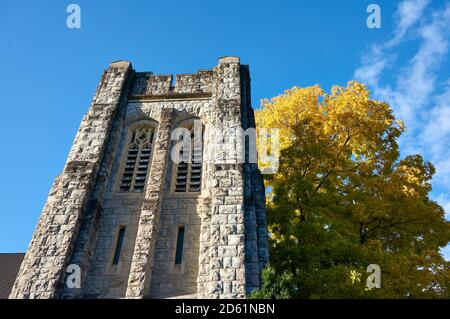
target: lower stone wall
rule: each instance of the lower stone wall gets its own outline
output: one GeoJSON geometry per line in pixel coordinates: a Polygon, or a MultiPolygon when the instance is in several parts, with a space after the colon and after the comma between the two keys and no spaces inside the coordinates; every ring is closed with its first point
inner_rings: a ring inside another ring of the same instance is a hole
{"type": "Polygon", "coordinates": [[[100,222],[97,240],[92,260],[87,278],[83,286],[82,297],[87,298],[123,298],[126,292],[128,279],[134,248],[140,213],[142,198],[142,194],[128,194],[124,195],[118,194],[112,198],[105,201],[100,222]],[[119,263],[113,266],[112,262],[118,234],[120,226],[125,226],[125,236],[123,241],[119,263]]]}
{"type": "Polygon", "coordinates": [[[197,200],[194,198],[185,198],[175,195],[168,194],[163,201],[158,234],[155,249],[155,260],[150,289],[150,297],[155,298],[168,298],[186,295],[197,294],[198,261],[199,255],[199,241],[201,220],[196,210],[197,200]],[[185,228],[182,263],[179,265],[175,265],[175,255],[177,242],[178,228],[183,225],[185,228]]]}

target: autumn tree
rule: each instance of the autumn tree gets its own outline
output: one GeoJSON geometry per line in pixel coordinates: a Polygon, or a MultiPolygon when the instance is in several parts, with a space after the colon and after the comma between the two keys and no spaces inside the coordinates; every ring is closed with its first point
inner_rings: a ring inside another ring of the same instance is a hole
{"type": "MultiPolygon", "coordinates": [[[[392,298],[450,297],[450,265],[438,251],[450,241],[450,223],[444,219],[444,209],[430,198],[431,180],[435,170],[432,164],[424,161],[420,155],[412,155],[400,158],[397,140],[405,129],[403,123],[396,120],[389,105],[370,98],[370,93],[363,84],[350,81],[346,87],[335,86],[329,95],[318,86],[303,88],[295,87],[270,100],[266,100],[256,115],[258,128],[276,128],[280,130],[281,148],[279,169],[276,174],[265,176],[268,192],[268,211],[271,253],[270,266],[263,279],[284,284],[280,289],[271,291],[267,284],[253,295],[257,297],[279,297],[276,291],[281,291],[281,297],[316,298],[348,298],[369,297],[392,298]],[[367,267],[370,263],[381,266],[381,289],[366,288],[367,267]]],[[[263,167],[268,163],[259,163],[263,167]]]]}

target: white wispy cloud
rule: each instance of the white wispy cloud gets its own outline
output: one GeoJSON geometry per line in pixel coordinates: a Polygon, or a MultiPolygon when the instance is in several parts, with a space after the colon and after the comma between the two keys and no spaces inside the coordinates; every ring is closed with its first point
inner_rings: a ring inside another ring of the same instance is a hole
{"type": "Polygon", "coordinates": [[[446,213],[446,218],[449,219],[450,219],[450,196],[444,195],[446,194],[442,194],[438,196],[435,199],[444,209],[446,213]]]}
{"type": "Polygon", "coordinates": [[[379,87],[379,78],[383,70],[394,62],[397,56],[389,50],[392,48],[401,43],[407,33],[421,18],[425,9],[430,1],[428,0],[407,0],[400,3],[395,14],[395,20],[398,21],[397,25],[390,39],[383,43],[374,43],[370,48],[368,52],[364,53],[362,60],[362,64],[355,72],[355,77],[374,87],[379,91],[387,91],[383,93],[387,95],[392,91],[388,88],[384,88],[379,87]]]}
{"type": "Polygon", "coordinates": [[[374,94],[376,98],[387,102],[392,106],[397,117],[406,122],[407,130],[400,140],[401,151],[405,154],[421,153],[436,166],[436,174],[432,184],[436,190],[434,199],[443,206],[450,220],[450,78],[443,78],[441,70],[449,55],[450,39],[450,2],[439,7],[430,7],[430,0],[405,0],[400,3],[395,14],[395,28],[385,43],[375,43],[363,54],[360,67],[355,70],[354,77],[367,84],[374,94]],[[418,49],[408,58],[400,60],[398,56],[405,53],[401,51],[402,45],[407,42],[414,44],[409,47],[418,49]],[[384,84],[381,77],[393,75],[389,84],[384,84]]]}
{"type": "Polygon", "coordinates": [[[396,14],[398,21],[397,27],[394,32],[394,36],[386,43],[385,47],[390,47],[394,46],[398,44],[402,41],[409,29],[413,26],[419,21],[423,14],[423,12],[429,3],[429,0],[407,0],[409,1],[404,1],[399,4],[396,14]]]}
{"type": "Polygon", "coordinates": [[[410,130],[414,130],[416,126],[417,113],[430,101],[430,94],[434,91],[436,76],[436,72],[441,64],[443,57],[448,53],[448,31],[450,24],[450,5],[445,6],[444,10],[440,9],[432,13],[430,18],[424,16],[426,6],[429,1],[425,0],[409,0],[401,2],[396,13],[396,19],[398,23],[391,38],[383,44],[373,44],[368,52],[363,55],[362,64],[355,72],[355,78],[362,81],[371,87],[378,98],[390,102],[394,108],[397,115],[407,123],[410,130]],[[380,77],[385,69],[395,64],[397,55],[395,51],[396,47],[408,36],[420,41],[419,49],[409,61],[398,70],[394,86],[380,84],[380,77]]]}
{"type": "MultiPolygon", "coordinates": [[[[442,154],[450,152],[450,109],[450,80],[445,88],[443,93],[438,96],[435,100],[434,106],[429,114],[428,118],[425,122],[423,131],[420,136],[421,140],[421,144],[428,144],[428,152],[434,157],[438,157],[442,154]]],[[[449,167],[450,169],[450,156],[448,158],[449,167]]]]}

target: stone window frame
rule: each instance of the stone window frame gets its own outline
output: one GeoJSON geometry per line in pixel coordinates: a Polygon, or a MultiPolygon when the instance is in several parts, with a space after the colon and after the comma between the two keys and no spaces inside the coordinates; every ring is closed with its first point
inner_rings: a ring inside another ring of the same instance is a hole
{"type": "Polygon", "coordinates": [[[185,223],[179,223],[171,229],[174,229],[173,234],[174,242],[171,262],[172,262],[172,269],[171,274],[183,274],[185,273],[186,263],[186,250],[189,248],[188,244],[188,240],[191,240],[188,236],[189,225],[185,223]],[[182,250],[182,254],[181,263],[179,264],[175,263],[177,248],[178,236],[179,230],[182,226],[184,229],[184,234],[182,250]]]}
{"type": "MultiPolygon", "coordinates": [[[[170,187],[169,191],[171,196],[188,198],[191,197],[197,197],[201,195],[204,183],[204,152],[205,143],[204,138],[205,125],[202,121],[202,162],[200,178],[200,190],[197,192],[192,192],[188,191],[188,183],[186,186],[186,191],[182,192],[177,192],[176,189],[177,174],[178,164],[173,161],[171,162],[172,166],[171,171],[171,181],[169,187],[170,187]]],[[[177,128],[184,128],[192,130],[194,125],[194,121],[197,120],[201,121],[201,119],[196,117],[184,119],[176,123],[174,127],[177,128]]],[[[190,176],[191,166],[192,163],[188,163],[188,171],[187,175],[190,176]]],[[[176,140],[172,146],[171,151],[172,151],[174,146],[177,141],[176,140]]]]}
{"type": "Polygon", "coordinates": [[[111,266],[117,268],[118,265],[122,263],[124,250],[125,240],[127,236],[126,228],[127,228],[125,224],[120,224],[115,227],[116,234],[115,232],[113,244],[111,251],[111,259],[110,257],[111,262],[111,266]],[[122,234],[122,238],[120,242],[120,237],[122,234]],[[117,263],[115,259],[117,257],[117,263]]]}
{"type": "Polygon", "coordinates": [[[111,237],[112,239],[107,249],[109,252],[104,256],[108,258],[106,263],[105,270],[105,274],[111,275],[112,274],[120,274],[123,268],[127,263],[127,259],[131,257],[127,254],[128,248],[131,243],[130,242],[128,224],[126,223],[119,223],[112,226],[114,233],[111,237]],[[117,264],[113,262],[118,240],[120,233],[120,229],[124,229],[124,235],[122,244],[121,248],[120,257],[117,264]]]}
{"type": "Polygon", "coordinates": [[[120,163],[116,180],[114,187],[114,193],[119,196],[137,196],[141,197],[145,195],[146,185],[150,173],[153,156],[159,123],[158,121],[149,118],[145,119],[136,120],[132,122],[125,124],[123,136],[123,140],[120,159],[120,163]],[[131,141],[130,140],[134,131],[141,127],[148,127],[153,129],[153,138],[151,142],[151,148],[150,157],[147,168],[147,173],[145,181],[145,185],[142,192],[133,192],[131,191],[127,192],[121,191],[121,186],[126,164],[126,160],[128,156],[128,152],[131,141]]]}

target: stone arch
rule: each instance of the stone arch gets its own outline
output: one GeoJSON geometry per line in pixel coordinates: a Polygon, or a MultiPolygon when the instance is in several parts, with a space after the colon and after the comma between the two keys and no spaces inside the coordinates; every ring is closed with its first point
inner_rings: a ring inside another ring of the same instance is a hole
{"type": "MultiPolygon", "coordinates": [[[[127,154],[127,146],[131,137],[132,133],[136,128],[141,127],[149,127],[153,129],[156,135],[157,130],[159,125],[158,121],[154,119],[149,117],[142,113],[137,116],[130,117],[127,115],[125,119],[120,139],[120,143],[118,147],[118,152],[116,162],[115,160],[113,171],[114,173],[111,179],[111,183],[109,186],[109,190],[113,192],[117,191],[120,175],[122,174],[124,161],[127,154]]],[[[152,141],[155,142],[155,136],[152,141]]]]}

